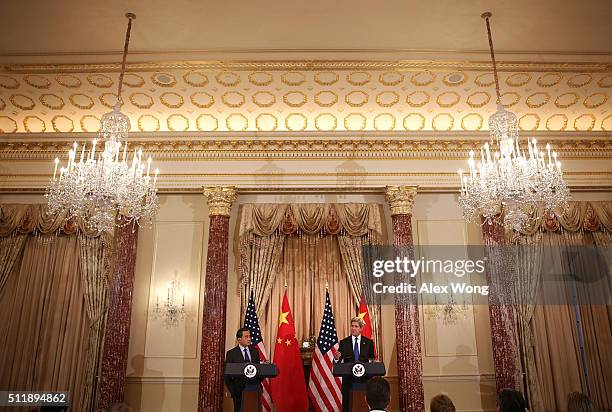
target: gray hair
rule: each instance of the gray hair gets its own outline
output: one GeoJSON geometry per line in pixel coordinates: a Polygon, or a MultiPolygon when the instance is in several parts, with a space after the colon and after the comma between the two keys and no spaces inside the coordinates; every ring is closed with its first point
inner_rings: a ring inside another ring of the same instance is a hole
{"type": "Polygon", "coordinates": [[[364,327],[365,325],[365,321],[361,318],[356,316],[351,319],[351,324],[354,323],[358,323],[360,327],[364,327]]]}

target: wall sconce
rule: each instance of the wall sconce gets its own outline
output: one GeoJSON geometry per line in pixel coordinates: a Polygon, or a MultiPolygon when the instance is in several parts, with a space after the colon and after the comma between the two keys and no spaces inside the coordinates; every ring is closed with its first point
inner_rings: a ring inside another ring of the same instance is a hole
{"type": "Polygon", "coordinates": [[[445,304],[439,304],[435,298],[434,304],[426,304],[423,309],[426,320],[436,320],[441,319],[445,326],[456,325],[461,318],[467,319],[468,307],[466,303],[461,304],[457,303],[452,295],[451,295],[445,304]]]}
{"type": "Polygon", "coordinates": [[[177,327],[180,321],[186,320],[187,312],[185,306],[185,291],[179,281],[173,279],[167,286],[165,300],[162,296],[162,301],[160,305],[160,296],[159,291],[156,291],[154,313],[156,318],[163,320],[165,327],[177,327]]]}

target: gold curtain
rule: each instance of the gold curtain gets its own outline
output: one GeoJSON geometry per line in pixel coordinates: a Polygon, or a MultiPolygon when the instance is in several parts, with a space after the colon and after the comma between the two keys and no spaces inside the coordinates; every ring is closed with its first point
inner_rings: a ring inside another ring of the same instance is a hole
{"type": "Polygon", "coordinates": [[[25,243],[26,235],[22,234],[17,234],[10,236],[0,237],[0,294],[1,294],[8,278],[13,271],[16,262],[20,261],[21,254],[25,243]]]}
{"type": "MultiPolygon", "coordinates": [[[[242,313],[246,307],[249,291],[253,292],[266,344],[271,347],[276,333],[276,322],[284,288],[284,281],[288,281],[288,297],[295,317],[298,339],[307,339],[312,335],[318,335],[325,300],[325,282],[329,283],[331,299],[340,338],[348,333],[350,318],[355,315],[359,299],[364,290],[362,282],[363,246],[379,244],[383,236],[380,206],[375,204],[246,204],[240,210],[239,235],[242,313]]],[[[369,305],[374,337],[378,342],[380,311],[378,305],[369,305]]]]}
{"type": "Polygon", "coordinates": [[[102,351],[107,303],[108,275],[110,271],[109,265],[112,260],[109,255],[112,248],[110,237],[102,236],[92,238],[79,234],[80,270],[83,293],[88,322],[87,344],[86,348],[83,396],[80,410],[89,411],[95,409],[95,399],[102,351]]]}
{"type": "Polygon", "coordinates": [[[71,403],[83,411],[94,410],[99,365],[104,334],[104,324],[107,305],[106,294],[108,276],[111,270],[113,245],[111,235],[99,233],[88,228],[81,219],[67,219],[66,212],[51,216],[43,204],[1,204],[0,210],[0,310],[6,331],[2,336],[6,342],[20,343],[24,336],[28,338],[28,344],[40,345],[35,353],[27,346],[2,346],[2,362],[4,374],[0,374],[2,386],[13,390],[22,388],[71,389],[71,403]],[[28,356],[38,356],[34,363],[19,364],[28,356]],[[19,328],[21,335],[17,336],[14,328],[19,328]],[[11,312],[1,309],[10,306],[11,312]],[[38,316],[35,310],[43,311],[38,316]],[[17,309],[23,307],[22,313],[17,309]]]}
{"type": "Polygon", "coordinates": [[[252,289],[258,317],[262,315],[265,307],[265,303],[269,300],[273,285],[276,279],[278,263],[282,253],[285,240],[285,234],[275,232],[267,236],[259,236],[253,233],[249,233],[245,239],[248,243],[250,247],[243,249],[248,251],[249,256],[245,256],[243,260],[249,269],[243,269],[246,273],[246,281],[242,283],[243,287],[247,285],[259,285],[248,290],[241,290],[242,300],[242,308],[246,309],[246,301],[252,289]]]}
{"type": "MultiPolygon", "coordinates": [[[[524,367],[527,379],[532,411],[565,411],[567,395],[573,391],[585,391],[586,383],[582,374],[583,367],[579,347],[575,308],[571,303],[563,304],[558,302],[571,302],[572,285],[568,282],[549,282],[545,285],[547,298],[556,304],[534,305],[536,298],[530,289],[539,284],[537,288],[542,294],[542,273],[568,273],[567,267],[570,263],[563,251],[564,246],[599,245],[608,265],[608,277],[599,281],[597,288],[587,288],[578,281],[575,288],[581,302],[579,309],[585,343],[590,394],[597,406],[602,410],[612,410],[612,391],[609,384],[612,380],[612,306],[602,304],[602,299],[611,296],[612,292],[610,273],[612,236],[612,202],[572,202],[567,210],[548,215],[539,210],[532,211],[536,219],[521,233],[511,232],[507,233],[508,244],[535,245],[542,244],[551,255],[544,259],[552,266],[543,268],[538,272],[538,262],[542,261],[538,254],[538,248],[531,248],[528,255],[520,256],[516,262],[518,280],[515,284],[514,297],[517,308],[524,367]],[[601,294],[596,304],[588,304],[594,289],[601,294]]],[[[579,254],[570,262],[580,267],[584,273],[589,273],[589,266],[594,264],[579,254]]]]}
{"type": "Polygon", "coordinates": [[[520,350],[523,366],[527,381],[527,387],[531,410],[536,411],[543,411],[543,403],[541,389],[542,384],[537,373],[533,333],[530,327],[534,316],[538,291],[541,285],[543,252],[542,233],[538,232],[533,235],[521,235],[514,234],[509,243],[515,245],[513,258],[513,265],[515,278],[512,284],[515,303],[520,350]]]}
{"type": "Polygon", "coordinates": [[[70,391],[71,404],[80,405],[84,388],[83,384],[88,322],[84,306],[79,265],[79,250],[78,239],[74,236],[43,236],[39,238],[30,236],[26,242],[21,263],[13,276],[10,276],[0,298],[0,390],[13,390],[30,391],[37,390],[70,391]]]}
{"type": "MultiPolygon", "coordinates": [[[[592,399],[601,411],[612,411],[612,349],[612,304],[605,305],[600,302],[610,302],[612,295],[612,232],[585,232],[583,242],[589,245],[593,244],[603,256],[605,261],[608,277],[600,280],[591,285],[578,284],[578,293],[580,301],[585,303],[579,306],[585,338],[585,347],[592,399]],[[587,304],[590,298],[596,302],[592,304],[587,304]]],[[[593,262],[581,260],[586,273],[593,273],[595,269],[601,272],[602,268],[592,268],[593,262]]],[[[608,211],[612,211],[612,206],[608,211]]]]}
{"type": "Polygon", "coordinates": [[[356,314],[356,308],[345,273],[343,272],[340,253],[337,240],[331,236],[304,235],[300,236],[290,236],[286,238],[276,278],[272,286],[270,297],[263,311],[263,315],[260,319],[263,337],[267,347],[273,350],[278,326],[278,320],[283,294],[286,290],[293,314],[296,330],[296,336],[299,341],[308,339],[314,335],[318,336],[324,308],[326,284],[329,288],[336,327],[340,339],[348,333],[349,327],[348,320],[356,314]]]}

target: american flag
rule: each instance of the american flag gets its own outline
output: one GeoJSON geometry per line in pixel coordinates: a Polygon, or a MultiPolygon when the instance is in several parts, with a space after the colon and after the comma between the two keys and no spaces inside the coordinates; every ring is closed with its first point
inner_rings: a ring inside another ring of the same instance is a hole
{"type": "MultiPolygon", "coordinates": [[[[256,312],[254,299],[253,298],[253,292],[251,291],[246,311],[244,327],[249,329],[251,337],[251,344],[256,346],[259,352],[261,362],[267,360],[266,353],[256,312]]],[[[270,394],[271,392],[269,379],[265,379],[262,384],[263,388],[262,392],[261,401],[262,410],[268,412],[272,410],[272,402],[270,394]]]]}
{"type": "Polygon", "coordinates": [[[341,379],[332,375],[333,363],[333,353],[337,351],[339,345],[329,293],[329,291],[326,291],[326,302],[321,326],[313,358],[308,391],[309,395],[316,410],[322,412],[330,412],[334,411],[338,412],[342,410],[341,379]]]}

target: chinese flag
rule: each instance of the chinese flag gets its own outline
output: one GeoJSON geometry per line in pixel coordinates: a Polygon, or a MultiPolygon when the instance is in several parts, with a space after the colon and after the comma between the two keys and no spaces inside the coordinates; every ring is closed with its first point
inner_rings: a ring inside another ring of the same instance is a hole
{"type": "Polygon", "coordinates": [[[279,375],[271,380],[272,399],[277,412],[305,412],[308,408],[308,399],[300,350],[298,342],[295,336],[295,329],[290,307],[288,301],[286,292],[285,292],[282,303],[274,354],[274,363],[278,366],[279,375]]]}
{"type": "MultiPolygon", "coordinates": [[[[366,295],[362,294],[358,311],[357,316],[362,319],[365,323],[364,327],[362,331],[362,335],[373,340],[373,335],[370,318],[369,313],[365,300],[365,296],[366,295]]],[[[376,355],[376,348],[374,348],[374,352],[376,355]]]]}

